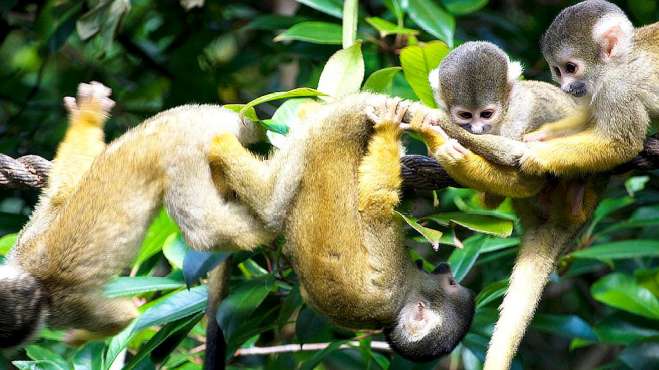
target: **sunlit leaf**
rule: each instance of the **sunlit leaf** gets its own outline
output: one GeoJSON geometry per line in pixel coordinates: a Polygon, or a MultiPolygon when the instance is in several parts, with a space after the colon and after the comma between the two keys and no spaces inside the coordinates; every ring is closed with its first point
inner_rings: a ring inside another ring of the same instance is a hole
{"type": "Polygon", "coordinates": [[[377,17],[367,17],[365,20],[372,26],[379,31],[381,37],[383,38],[389,35],[395,34],[408,35],[415,35],[419,33],[419,31],[399,26],[384,19],[377,17]]]}
{"type": "Polygon", "coordinates": [[[126,296],[135,296],[156,291],[177,289],[185,286],[185,284],[179,281],[164,277],[139,276],[137,277],[120,277],[116,278],[104,286],[104,295],[111,298],[126,296]]]}
{"type": "Polygon", "coordinates": [[[143,263],[151,257],[161,251],[164,243],[172,234],[178,232],[178,228],[164,210],[163,210],[154,220],[148,229],[139,254],[134,264],[139,265],[143,263]]]}
{"type": "Polygon", "coordinates": [[[29,358],[35,361],[46,361],[51,362],[55,364],[62,369],[66,369],[71,368],[67,360],[59,354],[54,352],[50,349],[37,345],[30,345],[26,348],[26,352],[29,358]]]}
{"type": "Polygon", "coordinates": [[[432,35],[445,42],[451,48],[453,44],[453,38],[455,27],[455,18],[432,0],[408,0],[408,13],[414,22],[420,27],[432,35]]]}
{"type": "Polygon", "coordinates": [[[208,290],[206,286],[199,286],[188,290],[183,290],[170,294],[165,300],[149,309],[140,316],[136,321],[133,331],[138,331],[149,326],[162,325],[202,311],[206,308],[208,290]]]}
{"type": "Polygon", "coordinates": [[[403,69],[400,67],[387,67],[374,72],[370,75],[364,84],[361,90],[368,91],[378,93],[389,94],[391,93],[392,83],[394,78],[398,72],[403,69]]]}
{"type": "Polygon", "coordinates": [[[415,230],[421,234],[433,247],[436,251],[439,247],[439,242],[442,235],[440,231],[425,227],[419,224],[415,218],[411,216],[407,216],[399,212],[396,212],[405,222],[415,230]]]}
{"type": "Polygon", "coordinates": [[[432,70],[437,67],[443,58],[447,55],[449,50],[446,44],[440,41],[435,41],[424,44],[408,46],[402,49],[400,58],[405,78],[412,88],[419,99],[426,105],[430,107],[436,107],[436,105],[429,79],[429,75],[432,70]]]}
{"type": "Polygon", "coordinates": [[[326,95],[325,93],[315,89],[309,88],[298,88],[291,90],[287,91],[275,92],[265,95],[253,100],[243,106],[240,110],[241,115],[250,111],[254,107],[260,104],[271,101],[292,98],[321,96],[326,95]]]}
{"type": "Polygon", "coordinates": [[[659,320],[659,300],[648,289],[644,288],[637,284],[633,277],[619,273],[612,273],[602,278],[592,285],[591,289],[591,293],[596,300],[616,308],[655,320],[659,320]]]}
{"type": "Polygon", "coordinates": [[[488,3],[488,0],[442,0],[443,5],[447,8],[447,10],[453,14],[458,15],[463,15],[467,14],[472,13],[481,9],[488,3]]]}
{"type": "Polygon", "coordinates": [[[426,216],[425,219],[429,219],[443,225],[449,225],[449,223],[454,223],[475,231],[502,237],[507,237],[511,235],[513,229],[513,225],[512,221],[490,216],[470,214],[458,212],[448,212],[434,215],[426,216]]]}
{"type": "Polygon", "coordinates": [[[74,370],[102,369],[103,357],[105,347],[104,343],[96,342],[91,342],[86,344],[76,352],[73,360],[74,370]]]}
{"type": "Polygon", "coordinates": [[[342,45],[344,49],[353,46],[356,40],[358,17],[358,13],[359,9],[357,0],[344,0],[343,8],[342,27],[342,45]]]}
{"type": "Polygon", "coordinates": [[[296,24],[284,32],[276,36],[274,40],[279,42],[284,41],[294,41],[294,40],[320,44],[342,45],[342,26],[332,23],[313,21],[297,23],[296,24]]]}
{"type": "Polygon", "coordinates": [[[12,233],[14,234],[9,234],[5,235],[0,238],[0,255],[6,255],[11,249],[15,245],[18,235],[17,233],[12,233]]]}
{"type": "Polygon", "coordinates": [[[359,92],[364,76],[364,61],[361,50],[361,44],[359,42],[348,48],[340,50],[331,56],[322,71],[318,85],[318,90],[332,97],[340,97],[359,92]]]}

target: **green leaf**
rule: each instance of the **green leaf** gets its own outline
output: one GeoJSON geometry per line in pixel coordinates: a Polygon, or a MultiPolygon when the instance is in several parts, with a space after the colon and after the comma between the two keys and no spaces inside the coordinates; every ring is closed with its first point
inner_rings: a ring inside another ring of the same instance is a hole
{"type": "Polygon", "coordinates": [[[452,252],[448,260],[455,278],[459,283],[467,274],[476,261],[480,253],[481,248],[487,239],[478,234],[469,238],[464,241],[464,247],[461,249],[457,249],[452,252]]]}
{"type": "Polygon", "coordinates": [[[405,47],[401,51],[400,58],[405,78],[412,88],[419,99],[426,105],[430,107],[436,107],[434,96],[429,80],[429,75],[432,70],[437,67],[443,58],[447,55],[449,50],[446,44],[440,41],[434,41],[420,45],[414,45],[405,47]]]}
{"type": "Polygon", "coordinates": [[[134,264],[139,265],[143,263],[151,257],[161,251],[164,243],[171,235],[178,232],[178,229],[176,225],[163,209],[158,215],[148,229],[139,254],[134,264]]]}
{"type": "Polygon", "coordinates": [[[507,237],[511,235],[513,229],[513,225],[512,221],[490,216],[463,213],[461,212],[447,212],[440,214],[432,215],[424,217],[424,219],[429,219],[441,225],[447,225],[451,222],[467,228],[471,230],[501,237],[507,237]]]}
{"type": "Polygon", "coordinates": [[[591,288],[591,294],[597,300],[610,306],[642,316],[656,320],[659,320],[659,300],[648,289],[644,288],[637,284],[633,277],[619,273],[612,273],[598,280],[591,288]]]}
{"type": "Polygon", "coordinates": [[[415,230],[421,234],[428,242],[430,242],[434,250],[438,250],[439,246],[439,242],[442,235],[440,231],[425,227],[419,224],[415,218],[411,216],[407,216],[397,211],[395,212],[410,226],[415,230]]]}
{"type": "Polygon", "coordinates": [[[288,134],[289,128],[299,126],[303,123],[300,118],[299,109],[306,104],[315,102],[315,100],[311,98],[294,98],[286,101],[278,107],[268,125],[272,125],[273,129],[275,127],[282,128],[278,131],[271,129],[266,133],[268,139],[272,145],[278,148],[282,148],[286,140],[285,134],[288,134]]]}
{"type": "Polygon", "coordinates": [[[627,197],[615,198],[608,198],[603,200],[597,207],[594,213],[593,222],[595,223],[600,221],[610,214],[631,204],[634,203],[633,198],[626,196],[627,197]]]}
{"type": "Polygon", "coordinates": [[[388,10],[394,15],[398,23],[402,25],[403,23],[403,19],[404,15],[403,8],[401,5],[401,0],[385,0],[383,1],[388,10]]]}
{"type": "Polygon", "coordinates": [[[641,320],[637,323],[629,322],[621,313],[608,317],[596,325],[593,329],[597,336],[600,342],[606,343],[627,345],[638,341],[654,339],[659,341],[659,330],[649,327],[641,320]]]}
{"type": "Polygon", "coordinates": [[[481,9],[488,3],[488,0],[442,0],[443,5],[447,8],[447,10],[453,14],[458,15],[463,15],[467,14],[472,13],[481,9]]]}
{"type": "Polygon", "coordinates": [[[118,334],[111,338],[105,357],[104,365],[105,365],[104,369],[107,370],[115,361],[121,352],[127,347],[129,342],[132,338],[134,333],[134,329],[136,321],[133,321],[123,330],[118,334]]]}
{"type": "Polygon", "coordinates": [[[311,358],[303,363],[300,368],[302,370],[312,370],[316,368],[322,361],[326,357],[332,353],[340,349],[340,347],[348,342],[346,339],[341,341],[335,341],[329,344],[329,346],[324,349],[320,351],[315,353],[311,358]]]}
{"type": "Polygon", "coordinates": [[[18,233],[12,233],[14,234],[9,234],[5,235],[0,238],[0,255],[5,255],[12,249],[15,244],[18,237],[18,233]]]}
{"type": "Polygon", "coordinates": [[[122,18],[130,9],[130,0],[109,0],[107,1],[99,1],[95,7],[79,18],[76,24],[77,31],[81,39],[85,40],[97,34],[101,37],[103,50],[107,51],[111,47],[115,32],[122,18]]]}
{"type": "Polygon", "coordinates": [[[230,256],[231,256],[232,252],[209,252],[190,250],[186,255],[184,259],[182,268],[185,281],[188,287],[196,283],[210,271],[230,256]]]}
{"type": "Polygon", "coordinates": [[[57,353],[56,353],[49,349],[36,345],[30,345],[26,348],[26,352],[29,358],[35,361],[46,361],[51,362],[55,364],[60,368],[67,369],[71,368],[67,360],[57,353]]]}
{"type": "Polygon", "coordinates": [[[392,89],[392,83],[394,78],[398,72],[403,69],[400,67],[387,67],[374,72],[370,75],[364,84],[361,90],[377,93],[390,94],[392,89]]]}
{"type": "Polygon", "coordinates": [[[86,344],[81,348],[77,351],[73,359],[74,367],[75,370],[79,370],[102,369],[103,360],[103,356],[105,348],[104,343],[98,342],[91,342],[86,344]]]}
{"type": "Polygon", "coordinates": [[[137,319],[133,331],[136,332],[144,328],[157,325],[162,325],[191,315],[204,310],[206,306],[208,291],[206,286],[200,286],[187,290],[179,291],[171,294],[163,301],[147,310],[137,319]]]}
{"type": "Polygon", "coordinates": [[[285,41],[292,41],[294,40],[320,44],[341,45],[342,43],[342,26],[332,23],[313,21],[308,22],[302,22],[295,25],[284,32],[276,36],[273,40],[278,42],[285,41]]]}
{"type": "Polygon", "coordinates": [[[141,346],[139,352],[132,357],[129,363],[124,366],[122,370],[130,370],[135,369],[139,365],[141,361],[151,355],[153,351],[169,338],[177,335],[178,334],[186,334],[200,321],[204,314],[205,313],[199,313],[167,324],[162,328],[145,344],[141,346]]]}
{"type": "Polygon", "coordinates": [[[245,109],[246,104],[227,104],[222,106],[224,108],[240,114],[241,116],[246,118],[254,122],[259,122],[260,120],[253,106],[245,109]],[[243,112],[243,108],[245,108],[244,111],[243,112]]]}
{"type": "Polygon", "coordinates": [[[179,269],[182,269],[184,259],[186,254],[190,249],[185,242],[180,234],[171,234],[163,244],[163,253],[166,258],[172,267],[179,269]]]}
{"type": "Polygon", "coordinates": [[[629,195],[632,196],[636,193],[643,190],[650,179],[650,176],[635,176],[631,177],[625,181],[625,187],[629,195]]]}
{"type": "Polygon", "coordinates": [[[265,95],[253,100],[243,106],[242,107],[239,112],[242,115],[250,111],[254,107],[258,105],[266,102],[290,98],[304,97],[321,96],[326,95],[325,93],[315,89],[311,88],[298,88],[291,90],[287,91],[275,92],[265,95]]]}
{"type": "Polygon", "coordinates": [[[576,315],[559,315],[537,314],[533,320],[531,326],[536,329],[551,333],[557,335],[570,338],[579,338],[594,341],[597,339],[590,325],[576,315]]]}
{"type": "Polygon", "coordinates": [[[231,342],[232,337],[236,334],[249,318],[252,313],[265,299],[272,290],[274,286],[274,278],[270,275],[265,276],[246,281],[236,289],[232,291],[230,295],[222,301],[216,315],[217,321],[222,329],[227,339],[227,342],[231,342]]]}
{"type": "Polygon", "coordinates": [[[586,249],[575,251],[569,255],[578,258],[588,258],[606,261],[613,259],[635,258],[642,257],[659,257],[659,240],[627,240],[597,245],[586,249]]]}
{"type": "Polygon", "coordinates": [[[380,37],[383,38],[389,35],[395,34],[408,35],[417,35],[420,31],[399,26],[384,19],[377,17],[367,17],[365,20],[380,33],[380,37]]]}
{"type": "Polygon", "coordinates": [[[110,298],[113,298],[127,296],[135,296],[156,291],[177,289],[185,286],[184,283],[169,278],[163,277],[139,276],[141,277],[118,277],[104,286],[104,295],[110,298]]]}
{"type": "Polygon", "coordinates": [[[478,294],[475,299],[477,309],[481,307],[485,306],[490,303],[501,297],[505,294],[508,287],[508,279],[504,279],[490,284],[481,290],[478,294]]]}
{"type": "Polygon", "coordinates": [[[357,0],[344,0],[343,8],[342,37],[342,45],[344,49],[348,48],[354,45],[356,40],[358,17],[358,13],[359,9],[357,0]]]}
{"type": "Polygon", "coordinates": [[[337,18],[342,18],[343,11],[342,13],[343,0],[296,0],[297,2],[301,3],[326,14],[333,16],[337,18]]]}
{"type": "Polygon", "coordinates": [[[328,95],[336,98],[359,92],[365,73],[364,61],[361,50],[361,44],[359,42],[348,48],[340,50],[333,54],[323,68],[318,85],[318,90],[328,95]]]}
{"type": "Polygon", "coordinates": [[[248,23],[243,29],[250,30],[267,30],[272,31],[290,28],[296,24],[303,22],[308,20],[304,17],[294,16],[287,16],[275,14],[267,14],[258,16],[248,23]]]}
{"type": "Polygon", "coordinates": [[[433,0],[408,0],[408,13],[413,21],[421,28],[444,42],[451,47],[453,46],[453,39],[455,27],[455,21],[454,17],[439,6],[433,0]]]}
{"type": "Polygon", "coordinates": [[[42,360],[38,361],[13,361],[12,363],[17,369],[22,370],[69,370],[71,367],[62,367],[58,364],[52,361],[42,360]]]}

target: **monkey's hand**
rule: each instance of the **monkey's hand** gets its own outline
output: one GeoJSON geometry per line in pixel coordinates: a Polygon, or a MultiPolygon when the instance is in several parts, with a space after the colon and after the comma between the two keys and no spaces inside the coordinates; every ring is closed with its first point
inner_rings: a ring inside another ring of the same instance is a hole
{"type": "Polygon", "coordinates": [[[111,93],[111,89],[96,81],[92,81],[90,84],[82,83],[78,86],[77,98],[69,97],[64,97],[64,105],[70,115],[70,122],[73,124],[84,124],[98,127],[102,127],[109,115],[110,111],[115,104],[113,100],[109,98],[111,93]]]}
{"type": "Polygon", "coordinates": [[[534,175],[539,175],[544,174],[550,171],[550,164],[542,159],[551,154],[547,152],[549,149],[545,144],[545,142],[532,142],[528,144],[530,150],[525,151],[519,158],[519,166],[523,173],[534,175]]]}
{"type": "Polygon", "coordinates": [[[456,139],[450,139],[438,148],[435,152],[435,156],[438,161],[444,166],[454,166],[466,160],[467,155],[471,153],[468,149],[461,145],[456,139]]]}
{"type": "Polygon", "coordinates": [[[386,99],[384,104],[383,111],[379,117],[376,113],[374,106],[366,106],[366,115],[374,124],[375,131],[382,131],[395,130],[398,134],[402,133],[401,123],[409,105],[409,104],[398,98],[394,98],[390,99],[386,99]]]}
{"type": "Polygon", "coordinates": [[[416,110],[413,114],[410,124],[402,124],[401,127],[414,131],[421,135],[429,148],[430,152],[435,152],[445,143],[451,139],[440,126],[435,124],[435,117],[430,113],[424,110],[416,110]]]}

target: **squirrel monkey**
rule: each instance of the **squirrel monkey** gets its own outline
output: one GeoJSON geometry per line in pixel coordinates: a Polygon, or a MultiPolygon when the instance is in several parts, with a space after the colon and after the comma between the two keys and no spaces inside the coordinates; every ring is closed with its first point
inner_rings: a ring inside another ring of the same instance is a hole
{"type": "MultiPolygon", "coordinates": [[[[494,164],[465,148],[454,139],[449,138],[438,126],[434,126],[428,121],[412,121],[410,127],[420,132],[428,144],[431,153],[455,180],[463,185],[501,196],[510,196],[525,230],[518,257],[512,271],[509,287],[501,307],[501,313],[491,340],[484,368],[490,370],[509,368],[526,329],[531,320],[545,285],[561,253],[568,247],[590,216],[597,202],[596,184],[590,178],[575,186],[574,180],[551,181],[542,176],[524,175],[515,168],[494,164]]],[[[512,64],[505,53],[493,44],[485,42],[467,42],[454,50],[443,60],[441,66],[429,76],[438,91],[436,96],[450,114],[450,122],[476,133],[488,133],[519,141],[548,121],[556,121],[548,131],[544,126],[532,134],[546,133],[559,127],[564,131],[584,129],[576,118],[580,113],[575,102],[555,86],[536,81],[517,81],[519,69],[512,64]],[[483,112],[488,112],[487,117],[483,117],[483,112]]]]}
{"type": "Polygon", "coordinates": [[[64,98],[70,113],[69,128],[57,152],[48,184],[29,222],[21,232],[4,265],[0,265],[0,348],[17,346],[29,339],[43,325],[59,328],[77,328],[66,337],[71,344],[115,334],[124,328],[138,313],[130,299],[110,299],[102,296],[102,285],[129,265],[135,256],[151,220],[163,204],[176,222],[188,243],[196,249],[249,249],[271,241],[274,237],[247,207],[226,197],[226,187],[218,174],[212,172],[207,157],[213,135],[225,133],[245,144],[258,141],[263,134],[255,125],[243,123],[236,113],[213,105],[184,106],[165,111],[147,120],[105,147],[102,129],[112,102],[109,98],[110,90],[98,83],[79,85],[78,99],[64,98]]]}
{"type": "Polygon", "coordinates": [[[211,163],[219,166],[230,188],[234,189],[240,198],[270,223],[281,224],[287,241],[285,252],[292,257],[293,265],[300,279],[304,300],[339,325],[352,328],[384,328],[385,336],[394,350],[405,357],[417,361],[428,360],[449,353],[466,334],[474,312],[473,295],[454,281],[447,264],[441,264],[432,275],[417,268],[410,260],[402,241],[401,221],[394,214],[394,207],[398,204],[402,180],[399,160],[401,131],[399,124],[407,105],[387,97],[363,93],[347,97],[319,108],[292,137],[289,148],[276,151],[267,161],[254,157],[233,135],[221,134],[215,139],[212,149],[211,163]],[[301,174],[299,186],[294,188],[280,186],[281,181],[301,174]],[[295,157],[289,153],[297,150],[295,157]]]}
{"type": "Polygon", "coordinates": [[[575,116],[575,121],[584,121],[587,126],[585,130],[572,134],[560,134],[560,127],[546,135],[542,132],[539,137],[546,140],[526,144],[488,135],[480,137],[456,130],[447,133],[489,159],[505,165],[514,166],[519,165],[524,173],[533,174],[551,173],[560,176],[575,176],[606,171],[634,158],[641,150],[651,118],[659,118],[659,22],[636,29],[618,6],[602,0],[588,0],[566,8],[554,20],[542,38],[542,51],[551,69],[554,79],[560,83],[562,90],[578,98],[582,111],[575,116]]]}

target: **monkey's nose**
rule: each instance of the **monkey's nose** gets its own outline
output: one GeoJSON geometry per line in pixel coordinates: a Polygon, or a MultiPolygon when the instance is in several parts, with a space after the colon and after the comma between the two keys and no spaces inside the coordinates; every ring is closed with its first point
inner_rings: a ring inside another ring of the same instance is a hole
{"type": "Polygon", "coordinates": [[[576,97],[581,97],[585,95],[587,91],[585,82],[580,81],[576,81],[569,84],[567,92],[571,94],[576,97]]]}

